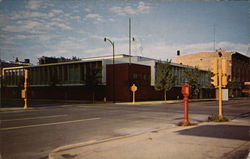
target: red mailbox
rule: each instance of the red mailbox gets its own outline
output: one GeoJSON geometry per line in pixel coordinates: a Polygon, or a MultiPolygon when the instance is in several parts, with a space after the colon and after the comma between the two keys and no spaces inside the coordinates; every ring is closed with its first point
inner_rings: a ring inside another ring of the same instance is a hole
{"type": "Polygon", "coordinates": [[[183,96],[190,96],[190,85],[188,84],[183,84],[182,87],[182,92],[183,96]]]}

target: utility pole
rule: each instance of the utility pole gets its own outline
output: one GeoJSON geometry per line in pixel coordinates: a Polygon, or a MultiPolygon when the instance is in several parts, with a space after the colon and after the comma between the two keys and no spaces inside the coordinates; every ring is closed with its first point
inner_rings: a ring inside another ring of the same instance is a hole
{"type": "Polygon", "coordinates": [[[131,64],[131,18],[129,18],[129,64],[131,64]]]}

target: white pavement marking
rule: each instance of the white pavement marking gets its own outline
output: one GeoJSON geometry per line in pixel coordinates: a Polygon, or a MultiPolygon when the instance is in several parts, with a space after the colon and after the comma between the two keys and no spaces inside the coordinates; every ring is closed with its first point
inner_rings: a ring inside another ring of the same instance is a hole
{"type": "Polygon", "coordinates": [[[82,119],[78,120],[66,121],[62,122],[48,123],[40,124],[30,125],[22,126],[14,127],[0,128],[0,130],[12,130],[16,129],[29,128],[44,126],[56,125],[63,124],[71,123],[80,122],[86,121],[97,120],[102,119],[100,118],[91,118],[87,119],[82,119]]]}
{"type": "Polygon", "coordinates": [[[6,121],[4,122],[8,121],[6,122],[12,121],[16,121],[27,120],[40,119],[49,118],[53,118],[58,117],[67,116],[67,114],[62,114],[64,115],[58,115],[48,116],[34,117],[30,118],[26,118],[12,119],[0,120],[1,121],[6,121]]]}

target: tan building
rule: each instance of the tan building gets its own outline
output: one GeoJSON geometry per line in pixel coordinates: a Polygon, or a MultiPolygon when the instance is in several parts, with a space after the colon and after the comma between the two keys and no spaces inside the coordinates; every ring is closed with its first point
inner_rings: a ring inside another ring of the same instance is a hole
{"type": "Polygon", "coordinates": [[[228,75],[232,76],[231,75],[232,57],[233,52],[227,52],[223,50],[219,50],[219,51],[215,52],[202,52],[194,53],[186,55],[178,56],[176,58],[176,63],[190,66],[197,67],[200,69],[207,70],[212,70],[212,62],[214,58],[218,57],[218,52],[220,51],[222,54],[222,58],[223,56],[229,63],[228,75]]]}
{"type": "Polygon", "coordinates": [[[228,67],[228,71],[229,81],[236,81],[240,83],[246,82],[250,81],[250,59],[248,56],[241,54],[237,52],[229,52],[222,50],[218,50],[214,52],[202,52],[194,53],[186,55],[178,56],[179,52],[177,55],[176,59],[176,63],[195,67],[195,66],[199,68],[199,69],[208,70],[212,71],[212,62],[214,58],[218,57],[218,53],[221,52],[223,57],[227,60],[229,64],[228,67]]]}

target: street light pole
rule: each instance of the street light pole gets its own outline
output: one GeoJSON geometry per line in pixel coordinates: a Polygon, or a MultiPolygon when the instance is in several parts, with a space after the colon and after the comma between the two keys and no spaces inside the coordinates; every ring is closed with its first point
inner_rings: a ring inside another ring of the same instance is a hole
{"type": "Polygon", "coordinates": [[[113,71],[113,78],[112,76],[113,80],[113,102],[114,104],[116,100],[114,99],[116,99],[115,96],[115,55],[114,42],[113,42],[109,39],[105,37],[104,40],[105,42],[108,41],[111,43],[113,50],[113,65],[112,70],[113,68],[112,73],[113,71]]]}

